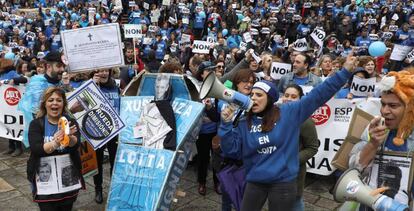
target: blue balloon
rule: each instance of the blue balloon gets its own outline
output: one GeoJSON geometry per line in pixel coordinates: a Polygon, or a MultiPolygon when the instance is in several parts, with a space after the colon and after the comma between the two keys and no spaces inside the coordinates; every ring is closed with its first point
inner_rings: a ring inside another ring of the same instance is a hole
{"type": "Polygon", "coordinates": [[[227,36],[228,32],[228,29],[223,29],[222,32],[222,34],[224,37],[227,36]]]}
{"type": "Polygon", "coordinates": [[[53,7],[50,11],[51,14],[54,15],[56,14],[57,10],[54,8],[53,7]]]}
{"type": "Polygon", "coordinates": [[[98,12],[95,16],[96,19],[99,20],[101,19],[101,17],[99,13],[98,12]]]}
{"type": "Polygon", "coordinates": [[[59,7],[64,7],[65,6],[65,2],[64,1],[60,1],[58,4],[59,7]]]}
{"type": "Polygon", "coordinates": [[[383,56],[385,53],[387,49],[385,44],[384,43],[380,41],[376,41],[376,42],[371,43],[368,50],[370,55],[374,57],[383,56]]]}
{"type": "Polygon", "coordinates": [[[33,20],[29,18],[25,20],[27,21],[26,22],[30,24],[34,21],[33,20]]]}
{"type": "Polygon", "coordinates": [[[244,18],[245,17],[241,14],[237,14],[238,20],[243,20],[244,18]]]}
{"type": "Polygon", "coordinates": [[[5,54],[4,58],[7,59],[14,60],[15,56],[15,54],[11,52],[9,52],[5,54]]]}
{"type": "Polygon", "coordinates": [[[0,45],[0,51],[4,50],[3,49],[3,45],[1,43],[0,45]]]}

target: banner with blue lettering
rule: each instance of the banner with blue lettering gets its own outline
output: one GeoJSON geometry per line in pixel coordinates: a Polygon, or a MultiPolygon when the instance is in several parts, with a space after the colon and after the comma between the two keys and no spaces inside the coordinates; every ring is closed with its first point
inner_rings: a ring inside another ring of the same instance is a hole
{"type": "Polygon", "coordinates": [[[95,83],[91,80],[89,80],[68,96],[68,108],[70,112],[79,124],[81,134],[92,146],[95,150],[101,147],[118,134],[125,125],[117,113],[95,83]]]}
{"type": "Polygon", "coordinates": [[[119,138],[119,144],[108,199],[107,210],[169,210],[170,205],[173,198],[180,178],[186,167],[192,148],[197,137],[202,123],[201,118],[204,108],[203,104],[195,101],[191,101],[192,96],[199,96],[193,83],[182,76],[175,74],[171,74],[172,94],[172,99],[171,103],[175,118],[176,124],[176,138],[177,146],[175,151],[163,149],[156,149],[142,146],[142,137],[138,135],[139,131],[138,121],[144,108],[154,99],[155,91],[154,86],[157,74],[144,74],[141,79],[130,83],[127,87],[125,92],[134,95],[135,92],[139,96],[126,96],[121,98],[120,115],[125,124],[125,128],[121,132],[119,138]],[[139,90],[134,90],[137,86],[139,90]]]}
{"type": "Polygon", "coordinates": [[[132,210],[155,210],[155,207],[161,192],[162,187],[169,171],[173,160],[174,155],[174,151],[146,148],[144,148],[137,145],[127,144],[120,142],[118,148],[111,184],[111,188],[109,192],[107,210],[127,211],[132,210]]]}

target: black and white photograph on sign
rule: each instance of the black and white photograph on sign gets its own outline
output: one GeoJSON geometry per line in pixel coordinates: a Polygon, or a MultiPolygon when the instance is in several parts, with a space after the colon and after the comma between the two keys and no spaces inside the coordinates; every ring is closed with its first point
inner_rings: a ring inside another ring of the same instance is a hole
{"type": "Polygon", "coordinates": [[[74,167],[72,162],[69,156],[65,155],[67,156],[56,156],[56,161],[58,174],[59,190],[63,192],[65,192],[75,190],[81,188],[80,178],[78,174],[79,174],[74,167]]]}
{"type": "Polygon", "coordinates": [[[368,179],[368,184],[372,187],[376,188],[381,187],[389,187],[389,189],[384,192],[384,194],[402,203],[407,204],[409,199],[409,194],[411,191],[413,171],[412,164],[412,156],[407,156],[407,153],[384,152],[381,160],[379,155],[376,156],[373,164],[371,174],[368,179]]]}
{"type": "Polygon", "coordinates": [[[38,175],[39,177],[39,182],[49,182],[51,175],[52,171],[51,166],[51,164],[44,162],[46,163],[41,163],[39,167],[38,175]]]}
{"type": "Polygon", "coordinates": [[[37,193],[40,195],[46,195],[56,193],[58,193],[57,180],[56,169],[55,158],[56,157],[53,156],[49,157],[42,157],[40,160],[40,164],[38,169],[36,173],[36,183],[37,193]]]}
{"type": "Polygon", "coordinates": [[[69,110],[72,114],[76,120],[80,119],[82,116],[90,110],[96,107],[97,105],[96,101],[94,99],[90,93],[86,90],[84,90],[72,101],[68,104],[69,110]]]}
{"type": "Polygon", "coordinates": [[[75,185],[78,183],[79,183],[79,177],[77,176],[76,169],[71,165],[70,165],[60,169],[62,170],[61,175],[62,173],[62,186],[66,188],[67,187],[75,185]]]}

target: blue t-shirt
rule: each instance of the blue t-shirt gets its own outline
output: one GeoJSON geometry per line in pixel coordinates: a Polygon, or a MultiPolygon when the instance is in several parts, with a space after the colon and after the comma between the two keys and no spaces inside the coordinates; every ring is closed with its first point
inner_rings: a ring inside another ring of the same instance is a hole
{"type": "Polygon", "coordinates": [[[295,83],[295,84],[300,85],[306,85],[306,84],[308,81],[308,76],[304,77],[297,77],[296,74],[293,78],[293,79],[295,83]]]}
{"type": "MultiPolygon", "coordinates": [[[[44,120],[44,143],[47,143],[52,141],[54,135],[58,130],[58,125],[52,124],[49,122],[47,117],[45,117],[44,120]]],[[[64,146],[60,146],[57,150],[59,152],[69,152],[68,149],[63,147],[64,146]]]]}

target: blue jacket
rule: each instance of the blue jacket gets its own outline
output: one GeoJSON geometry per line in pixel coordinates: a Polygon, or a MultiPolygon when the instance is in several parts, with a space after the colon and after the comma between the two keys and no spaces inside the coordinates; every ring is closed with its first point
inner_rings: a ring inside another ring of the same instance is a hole
{"type": "Polygon", "coordinates": [[[252,120],[252,126],[248,129],[248,124],[246,120],[241,120],[237,128],[233,129],[232,122],[221,123],[217,134],[221,137],[221,147],[225,156],[237,159],[242,159],[246,169],[246,181],[251,182],[270,183],[294,181],[297,176],[299,169],[299,137],[300,125],[318,108],[331,98],[347,81],[350,77],[351,73],[343,69],[312,90],[308,95],[304,96],[301,100],[280,105],[280,118],[270,132],[264,133],[261,132],[261,124],[262,120],[255,115],[252,120]]]}
{"type": "Polygon", "coordinates": [[[108,79],[111,80],[111,81],[104,85],[100,85],[100,89],[108,100],[110,104],[117,112],[119,115],[120,109],[120,90],[118,86],[116,86],[115,81],[112,80],[114,79],[108,79]]]}

